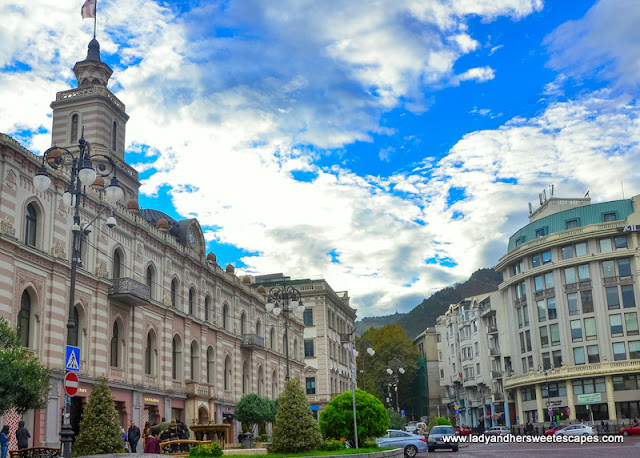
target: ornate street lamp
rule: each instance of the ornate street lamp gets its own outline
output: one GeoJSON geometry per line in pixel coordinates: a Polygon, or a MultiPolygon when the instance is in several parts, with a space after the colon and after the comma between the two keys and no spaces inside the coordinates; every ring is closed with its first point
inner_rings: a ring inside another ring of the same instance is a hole
{"type": "MultiPolygon", "coordinates": [[[[73,224],[71,228],[73,235],[71,254],[71,274],[69,300],[69,316],[67,324],[67,344],[72,345],[72,336],[77,332],[74,317],[75,288],[78,263],[80,259],[82,235],[90,233],[90,226],[108,206],[104,207],[92,221],[81,226],[79,208],[81,199],[84,205],[86,198],[86,187],[94,185],[95,189],[104,188],[104,180],[96,181],[98,177],[106,177],[113,174],[105,193],[107,200],[115,203],[123,198],[124,194],[116,176],[116,165],[112,158],[103,154],[91,155],[90,143],[84,140],[84,127],[79,142],[79,152],[75,154],[65,148],[54,146],[45,151],[42,157],[42,164],[33,180],[35,189],[42,192],[47,191],[52,183],[46,166],[56,170],[63,168],[67,158],[71,163],[70,180],[66,191],[63,196],[64,203],[74,207],[73,224]],[[93,160],[99,160],[94,168],[93,160]]],[[[71,448],[74,434],[70,421],[70,403],[65,402],[65,409],[61,431],[62,454],[64,458],[71,458],[71,448]]],[[[112,214],[106,221],[107,226],[111,228],[117,225],[115,219],[112,214]]]]}
{"type": "Polygon", "coordinates": [[[361,338],[359,342],[361,351],[354,350],[356,358],[360,354],[362,354],[362,365],[363,381],[362,385],[363,385],[362,389],[366,392],[366,353],[367,353],[371,356],[375,356],[375,351],[372,347],[372,342],[367,338],[361,338]],[[365,354],[365,347],[367,349],[365,354]]]}
{"type": "MultiPolygon", "coordinates": [[[[548,377],[549,374],[555,374],[555,369],[553,365],[552,365],[548,368],[545,369],[543,365],[541,363],[538,367],[537,373],[540,375],[544,375],[545,377],[547,393],[547,412],[552,411],[550,403],[550,397],[548,377]]],[[[549,415],[550,417],[550,422],[551,420],[551,415],[549,415]]]]}
{"type": "Polygon", "coordinates": [[[267,301],[265,305],[267,312],[271,312],[277,317],[282,313],[284,319],[285,331],[285,336],[286,380],[290,379],[289,351],[288,326],[289,315],[297,312],[300,316],[304,311],[304,306],[302,302],[301,293],[295,288],[284,284],[281,286],[274,286],[268,291],[267,301]]]}
{"type": "Polygon", "coordinates": [[[395,389],[396,401],[396,408],[398,413],[400,413],[399,404],[398,391],[399,375],[405,374],[405,370],[402,366],[402,362],[397,358],[393,358],[388,364],[387,373],[393,377],[394,381],[393,385],[395,389]]]}

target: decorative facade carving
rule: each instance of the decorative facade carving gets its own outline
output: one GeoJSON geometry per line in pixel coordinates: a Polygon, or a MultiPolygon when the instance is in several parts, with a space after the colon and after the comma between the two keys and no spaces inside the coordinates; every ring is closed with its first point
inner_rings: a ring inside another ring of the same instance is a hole
{"type": "Polygon", "coordinates": [[[137,244],[136,253],[136,259],[138,260],[142,260],[143,258],[143,245],[140,243],[137,244]]]}
{"type": "Polygon", "coordinates": [[[0,233],[14,237],[15,237],[15,229],[13,225],[13,217],[9,216],[4,219],[0,221],[0,233]]]}
{"type": "Polygon", "coordinates": [[[58,241],[54,243],[54,244],[51,251],[51,255],[56,258],[61,258],[66,259],[65,244],[62,242],[58,241]]]}
{"type": "Polygon", "coordinates": [[[96,276],[100,277],[101,278],[108,278],[109,273],[107,269],[106,265],[104,261],[98,261],[97,263],[96,272],[96,276]]]}
{"type": "Polygon", "coordinates": [[[164,306],[171,306],[171,298],[169,293],[165,291],[162,302],[164,306]]]}
{"type": "Polygon", "coordinates": [[[6,175],[6,184],[12,189],[16,189],[16,175],[14,171],[10,169],[9,170],[6,175]]]}

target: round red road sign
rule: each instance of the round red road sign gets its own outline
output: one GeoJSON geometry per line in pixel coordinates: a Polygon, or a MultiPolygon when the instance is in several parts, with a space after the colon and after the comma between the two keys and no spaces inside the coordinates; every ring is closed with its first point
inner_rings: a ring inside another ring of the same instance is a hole
{"type": "Polygon", "coordinates": [[[73,372],[67,372],[64,381],[64,388],[67,395],[71,397],[75,396],[78,390],[79,384],[77,375],[73,372]]]}

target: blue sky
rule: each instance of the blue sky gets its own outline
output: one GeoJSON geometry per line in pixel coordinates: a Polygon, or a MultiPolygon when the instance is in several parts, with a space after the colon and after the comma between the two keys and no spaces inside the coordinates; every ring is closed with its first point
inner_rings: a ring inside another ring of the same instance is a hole
{"type": "MultiPolygon", "coordinates": [[[[161,209],[177,218],[197,217],[220,264],[234,263],[240,274],[284,272],[294,277],[324,276],[336,290],[348,290],[360,317],[408,310],[439,289],[468,277],[476,268],[493,266],[505,252],[509,235],[527,223],[527,202],[537,205],[537,193],[554,183],[557,196],[582,196],[588,189],[594,202],[621,198],[622,181],[627,198],[638,193],[638,141],[638,76],[640,72],[640,4],[632,0],[571,1],[511,0],[383,0],[358,2],[287,0],[188,1],[176,2],[101,0],[98,6],[98,33],[103,59],[115,70],[109,87],[128,107],[126,159],[141,172],[140,207],[161,209]]],[[[0,36],[0,129],[37,153],[50,146],[50,107],[56,92],[76,86],[71,67],[85,56],[93,21],[79,19],[81,0],[14,2],[0,1],[0,16],[6,18],[0,36]]]]}

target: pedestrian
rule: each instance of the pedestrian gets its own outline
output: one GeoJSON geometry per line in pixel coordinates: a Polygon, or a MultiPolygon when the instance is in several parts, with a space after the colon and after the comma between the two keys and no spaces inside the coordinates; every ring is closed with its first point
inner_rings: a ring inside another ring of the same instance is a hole
{"type": "Polygon", "coordinates": [[[147,421],[144,426],[142,434],[143,444],[143,450],[146,443],[146,438],[150,436],[151,432],[150,433],[151,426],[149,421],[147,421]]]}
{"type": "Polygon", "coordinates": [[[130,453],[136,453],[137,445],[141,435],[140,433],[140,429],[136,426],[134,421],[132,420],[129,427],[127,437],[128,435],[128,440],[130,447],[130,453]]]}
{"type": "Polygon", "coordinates": [[[129,445],[127,441],[127,435],[123,427],[121,426],[120,425],[121,437],[122,445],[126,452],[127,450],[128,452],[129,445]]]}
{"type": "Polygon", "coordinates": [[[8,425],[4,425],[0,433],[0,458],[6,458],[8,450],[9,432],[9,427],[8,425]]]}
{"type": "Polygon", "coordinates": [[[151,431],[151,435],[148,436],[144,447],[144,453],[161,454],[161,451],[159,443],[160,429],[155,429],[151,431]]]}
{"type": "Polygon", "coordinates": [[[18,425],[18,428],[15,434],[16,435],[17,443],[18,450],[28,448],[28,440],[31,436],[28,430],[25,426],[25,422],[21,420],[18,425]]]}

